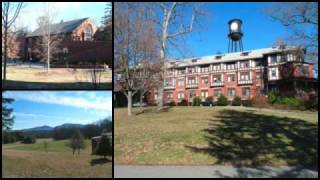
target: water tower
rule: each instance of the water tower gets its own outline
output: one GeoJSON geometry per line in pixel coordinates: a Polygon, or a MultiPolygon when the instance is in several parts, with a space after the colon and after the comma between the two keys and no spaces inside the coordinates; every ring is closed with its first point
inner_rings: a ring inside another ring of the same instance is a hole
{"type": "Polygon", "coordinates": [[[228,22],[229,26],[229,35],[228,33],[229,41],[228,50],[229,54],[231,52],[243,51],[243,49],[242,38],[243,34],[241,30],[242,22],[240,19],[233,19],[228,22]]]}

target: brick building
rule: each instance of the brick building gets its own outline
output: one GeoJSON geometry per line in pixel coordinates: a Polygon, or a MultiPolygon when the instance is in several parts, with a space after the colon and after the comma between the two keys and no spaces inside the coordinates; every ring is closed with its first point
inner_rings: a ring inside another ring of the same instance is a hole
{"type": "MultiPolygon", "coordinates": [[[[184,99],[191,103],[194,97],[199,97],[204,101],[206,97],[212,96],[215,101],[222,94],[231,100],[237,95],[242,99],[251,99],[258,95],[265,95],[271,91],[277,91],[283,95],[296,96],[302,93],[317,93],[317,81],[314,77],[314,68],[312,64],[305,62],[304,57],[305,52],[297,48],[281,46],[279,47],[260,49],[255,50],[224,54],[220,54],[206,57],[186,59],[182,60],[170,61],[166,62],[166,67],[164,85],[164,98],[165,104],[175,100],[176,104],[184,99]]],[[[155,104],[158,97],[157,90],[149,93],[147,100],[149,104],[155,104]]]]}
{"type": "MultiPolygon", "coordinates": [[[[89,61],[95,61],[95,60],[111,65],[112,63],[112,42],[104,40],[101,34],[101,30],[97,28],[93,21],[90,20],[90,18],[84,18],[64,22],[62,21],[59,23],[50,25],[51,31],[51,35],[56,36],[59,40],[59,53],[54,55],[52,63],[57,64],[75,63],[89,61]]],[[[24,59],[27,60],[38,61],[42,58],[36,53],[37,43],[40,39],[42,35],[42,30],[43,29],[39,28],[34,31],[26,36],[25,48],[24,53],[25,51],[24,59]]]]}

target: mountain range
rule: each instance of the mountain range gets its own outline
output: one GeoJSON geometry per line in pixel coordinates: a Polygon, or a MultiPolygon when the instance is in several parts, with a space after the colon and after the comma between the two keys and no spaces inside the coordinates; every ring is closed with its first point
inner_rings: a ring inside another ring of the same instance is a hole
{"type": "Polygon", "coordinates": [[[27,131],[25,132],[32,131],[51,131],[56,128],[58,129],[59,128],[81,128],[85,125],[80,124],[76,124],[66,123],[58,126],[52,127],[46,125],[32,128],[24,129],[18,131],[27,131]]]}

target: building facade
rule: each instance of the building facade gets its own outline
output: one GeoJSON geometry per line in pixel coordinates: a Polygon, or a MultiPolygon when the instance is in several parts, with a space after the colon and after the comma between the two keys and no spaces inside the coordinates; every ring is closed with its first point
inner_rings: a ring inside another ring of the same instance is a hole
{"type": "MultiPolygon", "coordinates": [[[[70,64],[74,63],[79,64],[79,62],[90,61],[97,61],[111,65],[112,63],[112,41],[109,42],[103,39],[101,33],[102,30],[98,29],[93,21],[88,18],[78,19],[64,22],[62,21],[59,23],[50,25],[50,33],[52,39],[56,39],[57,43],[57,49],[53,55],[52,59],[52,63],[58,65],[70,64]]],[[[39,54],[39,50],[41,46],[39,48],[39,43],[41,43],[41,39],[43,36],[43,28],[39,28],[34,31],[26,36],[25,43],[25,51],[24,60],[29,61],[40,61],[42,57],[39,54]]]]}
{"type": "MultiPolygon", "coordinates": [[[[276,91],[283,95],[295,96],[307,93],[317,93],[317,81],[314,77],[314,70],[312,64],[305,62],[304,56],[305,51],[295,47],[289,47],[282,46],[276,47],[225,54],[220,54],[206,57],[186,59],[185,60],[167,61],[166,66],[164,85],[164,99],[165,103],[169,103],[173,101],[176,103],[186,100],[191,103],[194,97],[200,97],[202,101],[211,95],[215,102],[221,94],[225,96],[231,101],[237,96],[244,100],[253,98],[259,95],[265,95],[271,91],[276,91]]],[[[148,94],[148,104],[154,104],[157,102],[158,96],[157,89],[148,94]]]]}

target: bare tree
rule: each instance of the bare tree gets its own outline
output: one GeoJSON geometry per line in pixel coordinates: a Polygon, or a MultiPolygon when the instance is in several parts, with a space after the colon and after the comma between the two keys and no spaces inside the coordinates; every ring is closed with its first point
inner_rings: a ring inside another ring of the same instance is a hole
{"type": "Polygon", "coordinates": [[[152,20],[148,15],[149,9],[141,3],[115,3],[115,19],[114,23],[115,33],[114,37],[115,53],[115,74],[117,74],[116,86],[115,88],[120,91],[126,96],[128,103],[128,116],[132,115],[132,99],[134,95],[144,87],[146,87],[145,78],[149,74],[145,72],[151,67],[146,64],[151,62],[151,59],[146,59],[147,57],[146,53],[153,53],[155,48],[154,39],[151,28],[154,28],[152,20]]]}
{"type": "Polygon", "coordinates": [[[163,102],[164,80],[165,64],[167,57],[168,47],[167,43],[171,43],[172,47],[179,48],[178,39],[184,36],[193,32],[195,25],[201,25],[199,20],[201,16],[206,14],[200,10],[200,5],[196,3],[195,4],[189,3],[173,2],[169,2],[171,3],[165,2],[167,3],[158,3],[156,8],[161,10],[160,17],[161,20],[159,24],[160,26],[160,42],[161,46],[160,51],[160,65],[161,69],[159,75],[158,101],[158,110],[161,110],[163,107],[163,102]],[[183,19],[189,16],[190,14],[190,20],[191,21],[187,22],[183,19]],[[191,11],[186,10],[191,8],[191,11]],[[188,13],[191,12],[191,14],[188,13]]]}
{"type": "Polygon", "coordinates": [[[2,2],[2,30],[4,37],[4,52],[3,79],[5,83],[6,77],[6,72],[7,60],[8,42],[8,34],[10,29],[19,15],[20,12],[22,8],[23,3],[21,2],[2,2]]]}
{"type": "Polygon", "coordinates": [[[59,46],[61,42],[61,38],[58,32],[53,31],[52,27],[54,19],[54,14],[52,11],[52,7],[49,1],[44,4],[44,15],[38,18],[38,25],[40,29],[41,33],[41,36],[37,38],[36,45],[36,49],[33,51],[37,54],[47,63],[47,72],[49,72],[50,68],[50,63],[53,58],[55,54],[61,52],[61,48],[59,46]]]}
{"type": "Polygon", "coordinates": [[[290,30],[292,31],[292,35],[287,39],[287,44],[294,44],[300,47],[305,47],[307,50],[307,55],[308,59],[318,64],[318,2],[296,2],[292,3],[275,3],[265,9],[266,13],[274,20],[279,22],[290,30]]]}

